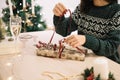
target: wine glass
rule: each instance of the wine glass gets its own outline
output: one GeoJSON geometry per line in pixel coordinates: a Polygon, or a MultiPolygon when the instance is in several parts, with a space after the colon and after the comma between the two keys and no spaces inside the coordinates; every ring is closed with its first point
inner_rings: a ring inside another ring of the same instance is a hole
{"type": "Polygon", "coordinates": [[[12,36],[14,36],[15,41],[17,41],[17,38],[19,34],[21,31],[21,18],[18,16],[12,16],[10,19],[10,29],[12,36]]]}
{"type": "Polygon", "coordinates": [[[18,43],[17,39],[21,31],[21,18],[18,16],[11,16],[10,21],[10,29],[11,33],[14,38],[14,43],[13,44],[15,48],[14,49],[16,50],[13,50],[17,53],[20,53],[20,45],[18,43]]]}

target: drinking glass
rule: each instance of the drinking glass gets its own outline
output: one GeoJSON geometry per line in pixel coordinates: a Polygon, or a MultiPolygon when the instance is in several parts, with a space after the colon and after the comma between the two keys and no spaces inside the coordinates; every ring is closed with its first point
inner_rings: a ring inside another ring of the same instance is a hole
{"type": "Polygon", "coordinates": [[[14,38],[13,46],[16,47],[14,49],[15,53],[20,53],[20,45],[17,39],[21,31],[21,18],[18,16],[11,16],[10,21],[10,29],[11,33],[14,38]]]}
{"type": "Polygon", "coordinates": [[[15,40],[16,41],[18,36],[21,31],[21,18],[18,16],[12,16],[10,19],[10,29],[11,33],[15,40]]]}

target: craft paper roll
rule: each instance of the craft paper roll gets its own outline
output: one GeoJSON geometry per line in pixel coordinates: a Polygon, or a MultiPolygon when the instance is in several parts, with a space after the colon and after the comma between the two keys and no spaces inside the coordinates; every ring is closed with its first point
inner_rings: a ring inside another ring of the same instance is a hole
{"type": "Polygon", "coordinates": [[[94,66],[93,64],[94,70],[94,74],[96,78],[100,73],[100,75],[102,79],[103,80],[107,80],[108,78],[109,71],[108,64],[107,60],[103,58],[97,58],[94,62],[94,66]]]}

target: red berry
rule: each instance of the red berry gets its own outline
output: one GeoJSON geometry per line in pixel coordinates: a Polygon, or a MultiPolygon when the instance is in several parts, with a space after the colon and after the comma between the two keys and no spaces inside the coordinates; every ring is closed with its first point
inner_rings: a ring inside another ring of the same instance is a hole
{"type": "Polygon", "coordinates": [[[40,45],[36,44],[36,47],[38,48],[42,47],[40,45]]]}
{"type": "Polygon", "coordinates": [[[88,78],[87,76],[87,80],[93,80],[94,78],[94,74],[92,72],[91,74],[88,78]]]}

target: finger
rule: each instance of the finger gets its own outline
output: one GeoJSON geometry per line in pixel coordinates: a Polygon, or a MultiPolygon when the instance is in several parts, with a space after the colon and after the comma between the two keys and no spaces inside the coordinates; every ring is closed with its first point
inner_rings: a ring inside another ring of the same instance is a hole
{"type": "Polygon", "coordinates": [[[71,43],[70,46],[74,47],[75,48],[78,43],[79,42],[75,41],[71,43]]]}
{"type": "Polygon", "coordinates": [[[66,42],[67,42],[72,39],[74,39],[74,36],[73,35],[66,38],[66,42]]]}
{"type": "Polygon", "coordinates": [[[64,10],[64,8],[63,8],[61,3],[57,3],[59,4],[56,4],[53,10],[54,14],[58,16],[61,16],[63,14],[64,10]]]}
{"type": "Polygon", "coordinates": [[[79,46],[81,46],[81,44],[80,43],[76,43],[73,47],[75,48],[79,46]]]}
{"type": "Polygon", "coordinates": [[[72,38],[68,40],[67,43],[71,45],[72,43],[76,41],[74,38],[72,38]]]}
{"type": "Polygon", "coordinates": [[[58,14],[55,9],[54,7],[53,11],[54,15],[58,16],[58,14]]]}
{"type": "Polygon", "coordinates": [[[64,4],[58,3],[56,6],[57,10],[58,9],[60,13],[61,14],[58,14],[62,16],[66,10],[66,8],[62,5],[64,4]]]}
{"type": "Polygon", "coordinates": [[[62,13],[63,12],[67,9],[66,8],[62,3],[57,3],[60,5],[58,6],[61,6],[62,13]]]}
{"type": "Polygon", "coordinates": [[[54,15],[59,16],[61,16],[62,13],[58,10],[60,9],[55,8],[53,9],[54,15]]]}
{"type": "Polygon", "coordinates": [[[59,12],[63,13],[64,9],[61,5],[60,3],[57,5],[55,6],[61,11],[59,12]]]}
{"type": "Polygon", "coordinates": [[[57,3],[59,4],[56,4],[53,10],[54,14],[54,15],[58,16],[62,16],[67,9],[66,8],[62,3],[57,3]]]}

